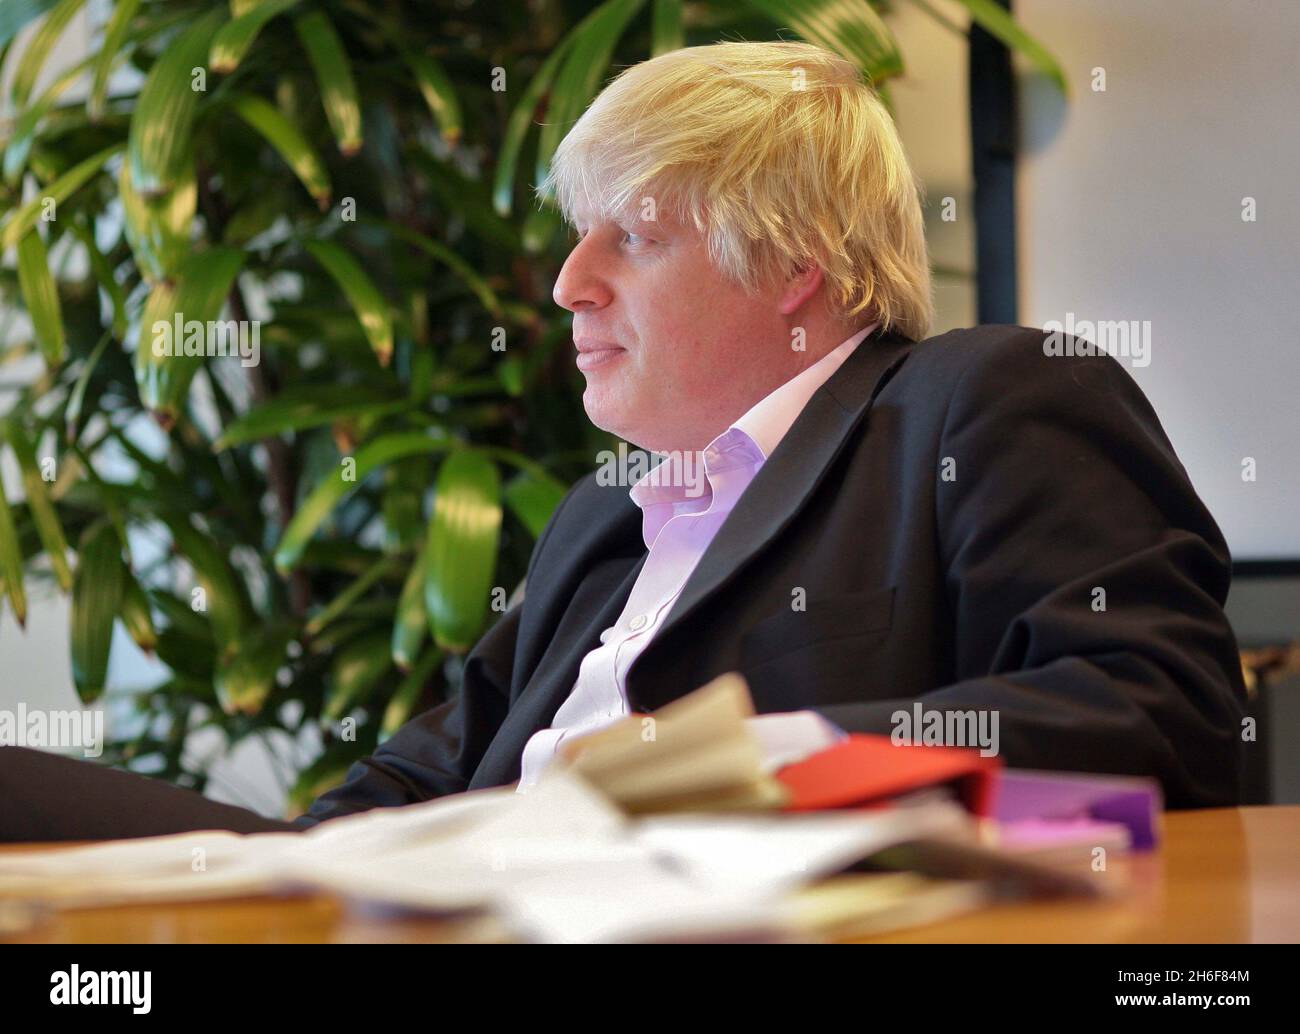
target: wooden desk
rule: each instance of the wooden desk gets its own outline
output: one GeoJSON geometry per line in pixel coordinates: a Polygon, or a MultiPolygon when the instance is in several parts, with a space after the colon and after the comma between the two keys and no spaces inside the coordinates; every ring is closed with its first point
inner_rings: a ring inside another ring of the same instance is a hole
{"type": "MultiPolygon", "coordinates": [[[[1165,816],[1163,845],[1160,852],[1112,860],[1111,872],[1098,879],[1124,881],[1126,890],[1114,900],[1001,906],[964,917],[871,939],[884,942],[1300,942],[1300,805],[1169,813],[1165,816]]],[[[39,927],[8,939],[12,943],[191,942],[414,942],[500,939],[503,933],[488,921],[470,924],[360,916],[329,895],[291,899],[243,899],[195,904],[101,908],[55,913],[39,927]]],[[[29,850],[38,845],[0,845],[2,851],[29,850]]]]}

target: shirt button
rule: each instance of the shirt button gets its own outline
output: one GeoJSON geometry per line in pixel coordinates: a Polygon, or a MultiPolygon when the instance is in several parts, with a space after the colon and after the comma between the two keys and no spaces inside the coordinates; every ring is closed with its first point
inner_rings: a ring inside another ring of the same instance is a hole
{"type": "Polygon", "coordinates": [[[629,620],[629,628],[632,630],[638,630],[646,625],[648,620],[646,615],[640,614],[629,620]]]}

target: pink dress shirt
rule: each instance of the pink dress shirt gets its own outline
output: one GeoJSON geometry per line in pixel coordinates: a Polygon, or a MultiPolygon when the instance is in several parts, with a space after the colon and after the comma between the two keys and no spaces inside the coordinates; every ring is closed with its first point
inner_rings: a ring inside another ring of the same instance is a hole
{"type": "MultiPolygon", "coordinates": [[[[564,740],[590,733],[630,714],[625,688],[627,672],[660,627],[705,550],[761,466],[772,453],[814,393],[876,327],[875,323],[861,330],[753,406],[700,453],[670,454],[631,487],[630,496],[643,513],[643,537],[649,553],[618,621],[600,634],[601,644],[583,657],[575,686],[554,717],[551,727],[535,733],[524,747],[518,791],[532,786],[564,740]]],[[[812,710],[755,716],[748,721],[762,748],[766,768],[770,771],[829,746],[845,734],[812,710]]]]}

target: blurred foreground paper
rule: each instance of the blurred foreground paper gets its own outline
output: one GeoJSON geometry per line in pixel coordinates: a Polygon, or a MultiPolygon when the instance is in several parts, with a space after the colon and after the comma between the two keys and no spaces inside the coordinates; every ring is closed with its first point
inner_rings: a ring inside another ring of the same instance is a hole
{"type": "Polygon", "coordinates": [[[649,739],[641,715],[595,734],[567,766],[555,765],[525,794],[503,786],[330,820],[304,832],[241,835],[213,830],[0,857],[0,896],[35,898],[65,907],[329,890],[359,902],[445,914],[488,913],[521,938],[551,941],[798,937],[829,929],[874,929],[978,906],[981,893],[969,881],[893,880],[855,874],[810,897],[809,887],[886,847],[911,840],[943,838],[975,843],[974,821],[959,805],[939,797],[904,808],[792,814],[781,812],[782,790],[762,769],[760,751],[744,725],[752,707],[743,678],[728,674],[656,713],[649,739]]]}

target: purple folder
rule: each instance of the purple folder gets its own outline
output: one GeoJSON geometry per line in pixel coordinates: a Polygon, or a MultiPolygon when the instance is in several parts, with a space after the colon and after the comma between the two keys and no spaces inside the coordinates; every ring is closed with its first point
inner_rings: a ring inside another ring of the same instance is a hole
{"type": "Polygon", "coordinates": [[[1159,782],[1147,778],[1024,770],[1004,769],[996,789],[995,819],[1004,823],[1035,819],[1072,819],[1089,818],[1099,821],[1120,823],[1129,829],[1134,850],[1151,850],[1158,843],[1158,818],[1163,808],[1163,799],[1159,782]]]}

